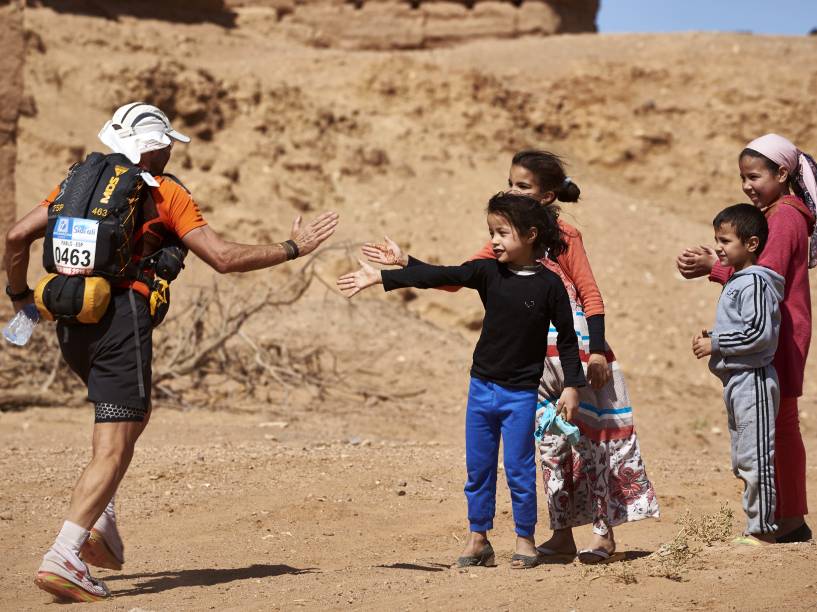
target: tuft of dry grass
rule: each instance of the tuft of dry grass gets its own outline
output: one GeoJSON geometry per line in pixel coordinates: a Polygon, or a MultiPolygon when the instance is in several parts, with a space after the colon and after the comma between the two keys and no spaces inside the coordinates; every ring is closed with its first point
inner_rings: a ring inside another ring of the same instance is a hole
{"type": "Polygon", "coordinates": [[[677,521],[681,529],[672,541],[664,544],[654,553],[650,557],[650,576],[666,577],[671,580],[682,581],[684,573],[690,560],[700,552],[701,548],[693,546],[696,543],[711,547],[714,543],[727,541],[732,536],[732,521],[734,517],[734,511],[724,502],[716,513],[693,516],[688,509],[677,521]]]}
{"type": "Polygon", "coordinates": [[[703,514],[694,518],[688,509],[681,517],[678,522],[689,537],[702,543],[706,546],[710,546],[717,542],[726,542],[732,537],[732,523],[734,516],[734,512],[725,501],[716,513],[710,514],[703,514]]]}
{"type": "Polygon", "coordinates": [[[662,577],[679,582],[683,580],[683,573],[686,569],[686,564],[697,553],[689,545],[686,531],[682,529],[671,542],[663,544],[657,551],[650,556],[650,576],[662,577]]]}

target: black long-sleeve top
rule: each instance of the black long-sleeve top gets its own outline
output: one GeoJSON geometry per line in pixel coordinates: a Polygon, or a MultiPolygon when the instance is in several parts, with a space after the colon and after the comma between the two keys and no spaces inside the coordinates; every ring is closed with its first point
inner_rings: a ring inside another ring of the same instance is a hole
{"type": "Polygon", "coordinates": [[[385,270],[381,272],[384,289],[388,291],[406,287],[429,288],[447,285],[459,285],[477,290],[485,308],[485,315],[481,334],[473,354],[472,375],[510,388],[531,389],[538,388],[546,357],[548,328],[551,322],[557,331],[557,346],[565,379],[564,386],[583,387],[586,381],[580,360],[577,340],[568,295],[559,277],[544,267],[530,275],[515,274],[505,265],[495,260],[473,260],[458,266],[413,265],[399,270],[385,270]]]}
{"type": "MultiPolygon", "coordinates": [[[[592,353],[596,352],[601,353],[606,352],[605,327],[605,314],[597,314],[595,315],[586,316],[586,322],[588,327],[589,345],[588,349],[592,353]]],[[[423,265],[426,263],[412,256],[408,256],[407,266],[423,265]]],[[[455,286],[454,290],[458,289],[455,286]]]]}

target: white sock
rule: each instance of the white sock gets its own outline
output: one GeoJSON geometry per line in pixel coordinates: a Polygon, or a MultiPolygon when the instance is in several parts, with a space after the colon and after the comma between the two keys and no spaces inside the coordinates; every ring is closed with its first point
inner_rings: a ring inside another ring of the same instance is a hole
{"type": "Polygon", "coordinates": [[[94,528],[104,530],[108,523],[111,521],[115,522],[116,519],[115,514],[115,498],[112,497],[105,509],[98,519],[94,525],[94,528]]]}
{"type": "Polygon", "coordinates": [[[57,537],[56,542],[78,555],[80,550],[87,540],[90,532],[82,527],[70,521],[65,521],[57,537]]]}

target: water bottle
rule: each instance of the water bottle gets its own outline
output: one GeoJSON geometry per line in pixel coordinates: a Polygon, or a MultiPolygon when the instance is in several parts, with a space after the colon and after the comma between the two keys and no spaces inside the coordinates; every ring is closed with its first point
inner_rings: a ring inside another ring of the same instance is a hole
{"type": "Polygon", "coordinates": [[[18,346],[24,346],[29,340],[40,318],[38,310],[34,304],[28,304],[15,314],[3,330],[3,335],[7,341],[18,346]]]}

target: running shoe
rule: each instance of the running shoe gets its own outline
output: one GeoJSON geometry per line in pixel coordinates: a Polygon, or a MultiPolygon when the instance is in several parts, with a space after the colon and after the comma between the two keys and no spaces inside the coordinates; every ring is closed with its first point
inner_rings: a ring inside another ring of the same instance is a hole
{"type": "Polygon", "coordinates": [[[103,582],[92,577],[86,564],[74,553],[59,543],[55,543],[43,557],[43,561],[37,573],[35,583],[38,587],[60,599],[81,602],[90,602],[97,601],[110,597],[110,591],[103,582]]]}
{"type": "Polygon", "coordinates": [[[81,550],[80,555],[85,562],[93,566],[113,570],[121,570],[124,563],[124,545],[118,532],[113,504],[111,502],[90,531],[90,536],[81,550]]]}

